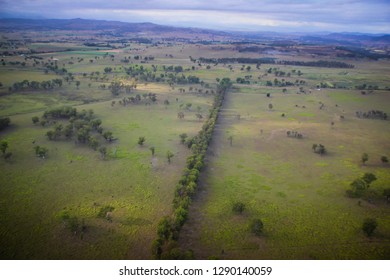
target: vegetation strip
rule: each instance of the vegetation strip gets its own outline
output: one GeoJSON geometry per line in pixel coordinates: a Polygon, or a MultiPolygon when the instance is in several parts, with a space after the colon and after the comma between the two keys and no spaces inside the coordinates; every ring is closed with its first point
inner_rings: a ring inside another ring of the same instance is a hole
{"type": "Polygon", "coordinates": [[[217,93],[215,97],[214,102],[207,120],[198,135],[186,141],[187,146],[191,149],[192,153],[187,159],[187,163],[182,176],[175,189],[173,204],[173,213],[170,217],[166,216],[161,219],[158,225],[157,232],[158,238],[152,243],[152,252],[155,259],[193,259],[192,251],[182,252],[176,243],[178,239],[181,229],[188,217],[188,209],[192,198],[195,194],[200,173],[204,165],[204,159],[211,140],[216,121],[224,99],[225,94],[232,84],[229,78],[223,78],[218,85],[217,93]]]}

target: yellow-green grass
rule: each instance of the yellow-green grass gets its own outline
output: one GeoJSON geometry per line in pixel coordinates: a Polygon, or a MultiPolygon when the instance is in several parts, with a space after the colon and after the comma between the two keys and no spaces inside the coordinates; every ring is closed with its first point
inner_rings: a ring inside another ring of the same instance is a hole
{"type": "Polygon", "coordinates": [[[34,126],[31,121],[31,117],[38,114],[23,114],[11,116],[12,126],[0,134],[1,139],[9,141],[9,149],[13,154],[10,161],[1,160],[0,191],[0,236],[0,258],[24,259],[151,259],[151,243],[156,237],[156,225],[163,215],[169,215],[175,186],[181,175],[182,168],[189,153],[188,149],[179,143],[179,134],[195,135],[202,125],[195,117],[195,112],[186,112],[183,121],[177,118],[179,104],[175,100],[177,96],[182,102],[192,102],[194,107],[201,106],[203,112],[207,112],[211,101],[210,97],[181,96],[177,93],[162,92],[158,93],[158,103],[150,106],[140,105],[120,106],[117,101],[113,108],[110,101],[81,106],[76,109],[93,109],[97,117],[102,119],[104,128],[112,131],[118,140],[110,144],[105,144],[108,149],[108,159],[102,160],[98,152],[80,144],[76,145],[73,141],[48,141],[45,136],[48,127],[34,126]],[[65,211],[86,224],[86,231],[81,239],[80,234],[75,235],[64,225],[61,216],[65,211]],[[115,207],[112,216],[112,223],[103,218],[97,218],[99,209],[107,205],[115,207]],[[48,157],[44,160],[36,157],[33,148],[36,144],[49,148],[48,157]],[[172,164],[168,164],[165,153],[169,150],[174,153],[172,164]],[[141,135],[147,138],[142,148],[136,143],[141,135]],[[150,146],[155,146],[155,159],[151,155],[150,146]],[[167,106],[163,105],[164,98],[170,100],[171,104],[167,106]]]}
{"type": "Polygon", "coordinates": [[[181,243],[184,247],[193,249],[196,257],[202,259],[212,257],[231,259],[384,259],[389,257],[390,221],[389,216],[390,212],[382,193],[390,181],[390,168],[380,162],[380,156],[390,154],[388,121],[359,119],[353,115],[356,110],[369,110],[373,107],[387,111],[390,97],[388,91],[365,97],[365,102],[340,102],[343,98],[347,99],[353,94],[360,98],[359,92],[323,91],[305,95],[273,93],[269,99],[263,94],[269,90],[261,87],[240,91],[242,87],[229,91],[211,147],[206,171],[201,181],[201,194],[191,208],[189,220],[182,232],[181,243]],[[378,194],[378,200],[371,203],[363,200],[359,207],[358,200],[346,197],[345,193],[354,179],[360,176],[365,172],[372,172],[379,178],[369,188],[378,194]],[[366,238],[361,229],[363,220],[368,217],[376,218],[379,225],[376,233],[372,239],[366,238]],[[249,225],[253,218],[260,218],[264,224],[264,234],[259,238],[250,232],[249,225]],[[325,145],[329,153],[323,156],[313,153],[311,146],[315,143],[325,145]],[[242,201],[247,206],[242,215],[233,214],[232,203],[242,201]],[[303,139],[288,138],[286,134],[288,130],[298,131],[304,135],[303,139]],[[362,166],[360,159],[362,152],[368,152],[370,159],[366,166],[362,166]],[[323,109],[319,110],[319,102],[326,104],[323,109]],[[267,109],[270,102],[275,106],[272,110],[267,109]],[[228,138],[231,134],[233,138],[231,147],[228,138]],[[239,121],[234,114],[242,115],[239,121]],[[339,118],[340,114],[345,116],[344,121],[339,118]],[[345,97],[337,99],[337,95],[345,97]]]}

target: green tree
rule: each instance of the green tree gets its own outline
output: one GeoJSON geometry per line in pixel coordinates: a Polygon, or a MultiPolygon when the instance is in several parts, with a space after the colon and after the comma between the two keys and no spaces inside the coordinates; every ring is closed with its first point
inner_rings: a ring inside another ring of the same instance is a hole
{"type": "Polygon", "coordinates": [[[33,124],[37,124],[39,121],[39,117],[38,116],[34,116],[33,118],[32,116],[32,120],[33,124]]]}
{"type": "Polygon", "coordinates": [[[234,213],[241,214],[245,209],[245,204],[241,202],[237,202],[233,203],[232,209],[234,213]]]}
{"type": "Polygon", "coordinates": [[[262,221],[260,220],[262,219],[253,219],[250,225],[251,232],[258,236],[260,236],[262,234],[264,226],[262,221]]]}
{"type": "Polygon", "coordinates": [[[144,136],[141,136],[140,138],[139,136],[138,143],[140,146],[144,146],[143,145],[146,139],[144,136]]]}
{"type": "Polygon", "coordinates": [[[39,146],[35,146],[34,149],[37,156],[43,159],[47,156],[48,152],[48,149],[44,147],[39,146]]]}
{"type": "Polygon", "coordinates": [[[374,174],[370,173],[365,173],[362,178],[362,180],[364,180],[367,184],[368,188],[369,186],[373,181],[377,180],[377,178],[374,174]]]}
{"type": "Polygon", "coordinates": [[[186,133],[183,133],[179,135],[181,142],[181,144],[184,144],[188,136],[186,133]]]}
{"type": "Polygon", "coordinates": [[[313,144],[312,148],[315,154],[316,153],[321,155],[326,154],[327,151],[326,150],[325,146],[321,144],[313,144]]]}
{"type": "Polygon", "coordinates": [[[369,158],[367,153],[363,153],[361,159],[361,160],[363,164],[364,166],[365,164],[368,160],[369,158]]]}
{"type": "Polygon", "coordinates": [[[113,133],[110,131],[106,131],[103,133],[103,137],[108,141],[111,142],[113,139],[113,133]]]}
{"type": "Polygon", "coordinates": [[[152,155],[153,157],[155,153],[155,148],[156,147],[152,146],[148,149],[151,151],[152,155]]]}
{"type": "Polygon", "coordinates": [[[369,237],[371,237],[373,234],[378,225],[378,224],[376,220],[372,218],[368,218],[364,220],[362,227],[363,232],[369,237]]]}
{"type": "Polygon", "coordinates": [[[117,96],[119,95],[121,88],[122,90],[123,84],[119,81],[112,81],[109,87],[112,94],[112,95],[117,96]]]}
{"type": "Polygon", "coordinates": [[[49,140],[54,140],[55,138],[55,131],[51,130],[49,130],[48,132],[47,130],[46,136],[47,136],[49,140]]]}
{"type": "Polygon", "coordinates": [[[94,137],[90,136],[92,137],[89,137],[88,141],[88,145],[94,150],[96,151],[99,145],[99,144],[98,140],[94,137]]]}
{"type": "Polygon", "coordinates": [[[78,90],[81,83],[80,81],[76,81],[76,86],[78,90]]]}
{"type": "Polygon", "coordinates": [[[183,119],[185,115],[184,114],[183,112],[179,112],[178,115],[177,115],[179,119],[183,119]]]}
{"type": "Polygon", "coordinates": [[[385,164],[389,162],[388,157],[386,156],[381,156],[381,162],[385,164]]]}
{"type": "Polygon", "coordinates": [[[272,110],[273,109],[273,105],[270,103],[268,106],[269,110],[272,110]]]}
{"type": "Polygon", "coordinates": [[[3,155],[5,154],[8,147],[9,146],[8,141],[4,140],[2,140],[0,144],[0,150],[2,151],[3,155]]]}
{"type": "Polygon", "coordinates": [[[158,236],[162,239],[164,240],[168,240],[171,235],[171,225],[168,217],[163,217],[158,224],[157,231],[158,236]]]}
{"type": "Polygon", "coordinates": [[[107,148],[104,146],[103,146],[99,148],[99,151],[101,155],[102,159],[105,159],[107,152],[107,148]]]}
{"type": "Polygon", "coordinates": [[[168,163],[171,163],[171,158],[175,156],[174,155],[171,151],[168,150],[166,155],[167,157],[168,163]]]}

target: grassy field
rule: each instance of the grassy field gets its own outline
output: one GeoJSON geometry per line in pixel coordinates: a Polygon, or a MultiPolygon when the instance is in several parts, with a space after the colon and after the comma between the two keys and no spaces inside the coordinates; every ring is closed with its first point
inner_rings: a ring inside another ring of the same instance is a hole
{"type": "Polygon", "coordinates": [[[387,259],[389,255],[390,213],[384,197],[372,203],[346,197],[345,192],[353,180],[366,172],[373,172],[378,178],[370,189],[380,195],[390,182],[389,166],[380,163],[380,156],[388,154],[390,150],[389,141],[390,131],[387,121],[357,119],[353,113],[358,110],[367,111],[373,108],[388,110],[389,92],[378,92],[374,95],[364,96],[354,91],[324,90],[305,95],[273,93],[269,99],[264,94],[270,90],[263,88],[246,88],[238,87],[229,92],[209,154],[207,169],[203,176],[201,194],[193,205],[189,221],[184,228],[181,242],[187,248],[191,248],[198,258],[245,259],[387,259]],[[376,217],[379,225],[377,233],[373,239],[366,238],[361,229],[364,218],[376,217]],[[249,229],[250,221],[258,217],[264,222],[264,234],[258,238],[249,229]],[[328,149],[328,154],[323,156],[313,153],[311,148],[313,143],[322,143],[328,149]],[[236,202],[243,202],[246,208],[241,215],[232,212],[232,205],[236,202]],[[304,139],[286,138],[286,131],[298,131],[304,135],[304,139]],[[366,166],[362,166],[360,158],[364,151],[371,156],[366,166]],[[323,109],[319,110],[319,102],[326,104],[323,109]],[[228,141],[229,136],[233,137],[232,146],[228,141]],[[269,110],[268,103],[273,103],[273,109],[269,110]],[[241,116],[238,121],[236,114],[241,116]],[[345,117],[342,121],[340,115],[345,117]]]}
{"type": "MultiPolygon", "coordinates": [[[[161,217],[170,213],[174,187],[181,175],[181,171],[189,152],[180,142],[179,134],[195,135],[202,125],[195,116],[195,111],[185,111],[185,119],[179,120],[176,114],[183,109],[180,105],[188,103],[206,113],[211,104],[211,97],[187,94],[182,94],[163,84],[141,84],[130,96],[152,92],[157,96],[157,103],[149,106],[141,105],[121,106],[118,101],[124,97],[112,98],[110,91],[98,89],[98,83],[93,82],[90,88],[84,81],[78,90],[73,84],[65,84],[60,90],[8,93],[1,97],[1,116],[11,116],[12,126],[0,134],[1,140],[6,140],[13,155],[10,161],[1,160],[0,192],[1,258],[16,259],[149,259],[151,255],[151,242],[155,238],[157,223],[161,217]],[[98,118],[102,119],[104,128],[112,131],[118,140],[111,144],[107,144],[109,157],[103,161],[98,153],[84,145],[65,140],[49,141],[45,135],[50,128],[32,124],[31,118],[42,114],[44,109],[53,108],[61,105],[76,105],[77,110],[92,109],[98,118]],[[65,215],[75,217],[86,226],[82,235],[72,233],[61,218],[65,215]],[[50,149],[46,160],[35,157],[33,148],[37,144],[50,149]],[[99,210],[107,205],[113,207],[112,222],[98,216],[99,210]],[[174,155],[171,165],[167,162],[166,153],[169,149],[174,155]],[[86,98],[96,98],[92,104],[80,106],[86,98]],[[147,139],[142,147],[137,144],[140,135],[147,139]],[[155,147],[155,157],[151,156],[151,146],[155,147]],[[167,99],[170,105],[162,104],[167,99]],[[110,105],[114,99],[115,105],[110,105]]],[[[47,80],[56,76],[35,73],[29,68],[11,74],[7,69],[1,77],[7,86],[20,79],[47,80]]],[[[86,70],[87,66],[77,65],[71,71],[86,70]]],[[[103,70],[94,66],[94,70],[103,70]]]]}
{"type": "MultiPolygon", "coordinates": [[[[201,175],[200,188],[190,209],[189,219],[181,232],[179,243],[184,248],[193,250],[196,258],[247,259],[381,259],[390,257],[390,212],[382,193],[390,181],[389,166],[379,162],[382,155],[390,156],[389,129],[388,121],[356,118],[355,111],[381,110],[389,113],[388,61],[346,61],[357,66],[352,69],[342,69],[273,65],[252,65],[249,71],[241,64],[222,65],[194,63],[188,58],[259,57],[256,53],[238,53],[233,45],[209,45],[174,43],[156,45],[132,44],[122,49],[98,50],[75,43],[35,43],[22,46],[39,52],[39,63],[19,55],[4,57],[0,69],[0,117],[11,117],[12,126],[0,132],[0,140],[8,141],[11,160],[0,159],[0,257],[4,259],[151,259],[151,242],[156,239],[157,225],[162,217],[171,214],[175,187],[180,178],[190,151],[180,143],[179,134],[195,136],[204,123],[196,118],[196,113],[206,117],[211,106],[216,82],[225,76],[235,81],[246,76],[247,84],[235,84],[226,97],[207,157],[207,164],[201,175]],[[32,116],[41,116],[44,111],[63,105],[73,105],[78,111],[92,109],[104,128],[113,132],[116,142],[100,144],[108,147],[108,157],[103,160],[98,151],[70,140],[49,141],[44,134],[55,126],[43,127],[32,123],[32,116]],[[200,84],[180,84],[154,81],[128,75],[124,69],[138,64],[158,77],[193,75],[200,78],[200,84]],[[375,198],[370,200],[348,198],[345,194],[351,182],[366,172],[372,172],[379,178],[369,187],[375,198]],[[42,82],[62,78],[63,86],[50,89],[8,90],[15,83],[25,80],[42,82]],[[266,81],[274,81],[276,74],[266,72],[271,67],[292,74],[277,79],[293,82],[303,80],[302,94],[298,85],[286,87],[265,87],[266,81]],[[367,217],[376,218],[379,225],[374,236],[368,239],[361,230],[362,221],[367,217]],[[112,81],[120,81],[126,84],[136,83],[137,88],[114,97],[109,88],[112,81]],[[264,222],[264,233],[259,237],[250,232],[249,225],[256,217],[264,222]],[[35,144],[49,148],[48,157],[44,160],[33,155],[35,144]],[[379,86],[380,90],[368,91],[364,95],[354,87],[364,84],[379,86]],[[325,145],[328,154],[321,156],[312,152],[314,143],[325,145]],[[123,98],[135,97],[138,93],[142,101],[138,104],[121,105],[123,98]],[[69,230],[69,224],[72,219],[85,228],[82,233],[69,230]],[[243,214],[233,214],[232,205],[236,202],[245,203],[243,214]],[[316,88],[321,83],[343,85],[345,89],[316,88]],[[66,69],[68,73],[58,74],[47,70],[48,65],[66,69]],[[287,130],[303,133],[303,139],[286,137],[287,130]],[[156,94],[157,102],[146,105],[148,93],[156,94]],[[109,218],[99,217],[99,212],[111,206],[109,218]],[[176,73],[163,67],[182,66],[184,72],[176,73]],[[361,156],[365,151],[370,156],[366,165],[361,165],[361,156]],[[167,161],[166,154],[168,150],[175,154],[170,165],[167,161]],[[140,136],[147,138],[143,146],[136,144],[140,136]],[[184,119],[178,119],[178,112],[184,112],[184,119]],[[151,155],[150,147],[155,147],[155,157],[151,155]],[[105,74],[105,67],[113,68],[105,74]],[[145,61],[151,55],[153,60],[145,61]]],[[[310,61],[311,57],[302,53],[297,60],[310,61]]],[[[277,58],[291,60],[287,53],[277,58]]]]}

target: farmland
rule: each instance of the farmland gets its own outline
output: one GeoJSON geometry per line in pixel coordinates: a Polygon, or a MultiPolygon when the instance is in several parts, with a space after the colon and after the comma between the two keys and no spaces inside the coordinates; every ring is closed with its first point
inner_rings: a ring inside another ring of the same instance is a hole
{"type": "Polygon", "coordinates": [[[58,30],[44,43],[45,31],[3,31],[1,42],[2,60],[0,66],[0,118],[10,118],[11,124],[0,132],[0,141],[8,143],[0,162],[0,255],[2,259],[150,259],[156,256],[154,245],[165,239],[157,258],[236,259],[388,259],[390,255],[390,214],[388,197],[390,166],[383,158],[390,157],[390,130],[388,118],[390,99],[389,59],[350,58],[341,56],[347,51],[329,46],[315,45],[315,55],[312,48],[298,44],[289,47],[272,45],[272,41],[239,45],[219,35],[199,34],[197,40],[151,33],[147,41],[124,34],[120,40],[110,33],[58,30]],[[189,159],[201,145],[206,129],[211,141],[194,178],[189,179],[189,159]],[[368,173],[377,178],[367,183],[364,193],[350,195],[351,183],[368,173]],[[204,62],[201,57],[211,59],[266,59],[264,63],[204,62]],[[376,219],[377,226],[373,234],[365,234],[361,227],[366,218],[376,219]],[[72,116],[53,117],[49,112],[76,109],[72,116]],[[189,195],[186,186],[193,182],[197,189],[189,195]],[[261,221],[261,230],[253,231],[254,220],[261,221]],[[177,208],[185,219],[177,224],[177,208]],[[165,218],[169,229],[162,231],[160,226],[165,218]],[[174,205],[178,198],[183,200],[186,204],[174,205]],[[219,112],[214,124],[212,111],[219,112]],[[325,147],[323,152],[316,152],[320,145],[325,147]],[[220,86],[230,78],[223,91],[220,86]],[[37,147],[48,149],[40,154],[37,147]],[[362,160],[364,152],[369,159],[362,160]]]}

